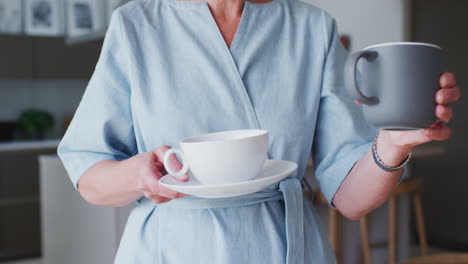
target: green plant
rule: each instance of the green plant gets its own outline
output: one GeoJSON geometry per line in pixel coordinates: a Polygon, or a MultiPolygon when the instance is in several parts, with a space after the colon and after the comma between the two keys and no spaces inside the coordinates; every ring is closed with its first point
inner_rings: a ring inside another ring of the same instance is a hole
{"type": "Polygon", "coordinates": [[[29,109],[22,112],[19,118],[18,123],[20,127],[26,134],[30,136],[35,135],[43,135],[43,133],[49,131],[53,128],[54,124],[54,120],[53,116],[49,113],[44,111],[33,109],[29,109]]]}

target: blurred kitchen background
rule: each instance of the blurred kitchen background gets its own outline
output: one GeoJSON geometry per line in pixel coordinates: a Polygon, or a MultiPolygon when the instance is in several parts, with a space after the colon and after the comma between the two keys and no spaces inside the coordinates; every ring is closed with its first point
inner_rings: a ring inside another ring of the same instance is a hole
{"type": "MultiPolygon", "coordinates": [[[[124,0],[0,0],[0,263],[31,264],[98,264],[112,263],[130,207],[115,209],[94,207],[85,203],[74,189],[55,153],[59,142],[78,105],[96,64],[108,22],[113,10],[128,1],[124,0]]],[[[448,142],[428,144],[418,149],[408,169],[410,178],[404,188],[395,193],[393,202],[387,203],[360,222],[346,220],[319,200],[315,201],[330,232],[331,239],[340,263],[387,263],[421,255],[419,248],[427,239],[429,254],[468,251],[468,174],[466,153],[468,138],[465,131],[468,127],[468,104],[462,101],[454,105],[455,117],[448,125],[453,129],[452,138],[448,142]],[[422,206],[413,202],[413,197],[422,197],[422,206]],[[418,236],[418,227],[425,232],[418,236]],[[425,229],[418,220],[424,219],[425,229]]],[[[415,0],[303,0],[325,9],[336,18],[346,46],[353,52],[374,44],[398,41],[416,41],[433,43],[443,47],[447,69],[455,73],[462,89],[468,77],[465,64],[468,57],[468,38],[465,33],[468,28],[465,17],[468,12],[468,1],[415,0]]],[[[308,177],[313,177],[313,166],[308,169],[308,177]]]]}

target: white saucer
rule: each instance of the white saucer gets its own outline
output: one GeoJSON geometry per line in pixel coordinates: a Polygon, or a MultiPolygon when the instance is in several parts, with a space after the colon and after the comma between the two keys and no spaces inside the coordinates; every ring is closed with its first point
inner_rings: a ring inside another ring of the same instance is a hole
{"type": "Polygon", "coordinates": [[[291,161],[277,160],[266,160],[261,173],[253,180],[243,182],[230,184],[204,185],[199,182],[192,176],[188,182],[182,182],[176,179],[171,175],[166,175],[160,179],[160,183],[164,186],[175,191],[204,198],[220,198],[240,196],[256,192],[261,190],[271,184],[281,181],[297,169],[297,164],[291,161]]]}

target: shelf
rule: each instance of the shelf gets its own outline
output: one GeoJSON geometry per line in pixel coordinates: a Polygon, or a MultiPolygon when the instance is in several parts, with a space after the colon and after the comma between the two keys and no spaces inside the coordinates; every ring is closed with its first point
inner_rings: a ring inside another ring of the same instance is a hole
{"type": "Polygon", "coordinates": [[[75,45],[90,42],[104,39],[106,31],[106,29],[86,34],[78,36],[70,37],[65,38],[65,43],[68,45],[75,45]]]}
{"type": "Polygon", "coordinates": [[[49,140],[25,141],[23,141],[0,142],[0,152],[5,151],[15,151],[30,150],[51,149],[57,148],[61,140],[62,139],[51,139],[49,140]]]}
{"type": "Polygon", "coordinates": [[[37,197],[21,197],[17,198],[0,198],[0,207],[13,206],[17,206],[33,204],[38,204],[39,202],[39,198],[37,197]]]}

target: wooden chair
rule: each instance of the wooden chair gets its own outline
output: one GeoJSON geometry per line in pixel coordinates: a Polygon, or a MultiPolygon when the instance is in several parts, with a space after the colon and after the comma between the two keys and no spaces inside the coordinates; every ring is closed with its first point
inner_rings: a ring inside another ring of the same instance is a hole
{"type": "MultiPolygon", "coordinates": [[[[331,243],[333,249],[338,263],[340,263],[341,257],[341,220],[340,215],[337,209],[330,207],[328,208],[329,220],[328,225],[329,239],[331,243]]],[[[314,198],[312,202],[315,203],[329,205],[328,201],[320,190],[315,190],[313,198],[314,198]]],[[[310,191],[304,191],[304,194],[308,197],[310,197],[310,191]]]]}
{"type": "MultiPolygon", "coordinates": [[[[388,243],[389,257],[389,264],[397,264],[397,236],[397,196],[404,194],[408,194],[412,195],[415,211],[417,229],[420,245],[421,256],[403,261],[401,264],[443,264],[447,263],[454,264],[468,264],[468,254],[458,253],[441,254],[433,255],[428,255],[428,247],[423,216],[423,213],[421,197],[423,182],[421,178],[405,180],[394,189],[389,199],[389,210],[388,215],[389,219],[389,239],[388,243]]],[[[367,216],[361,218],[360,222],[361,234],[361,243],[365,264],[371,264],[372,262],[370,250],[371,248],[368,237],[368,233],[367,216]]],[[[382,245],[374,245],[371,247],[377,247],[382,245]]]]}

